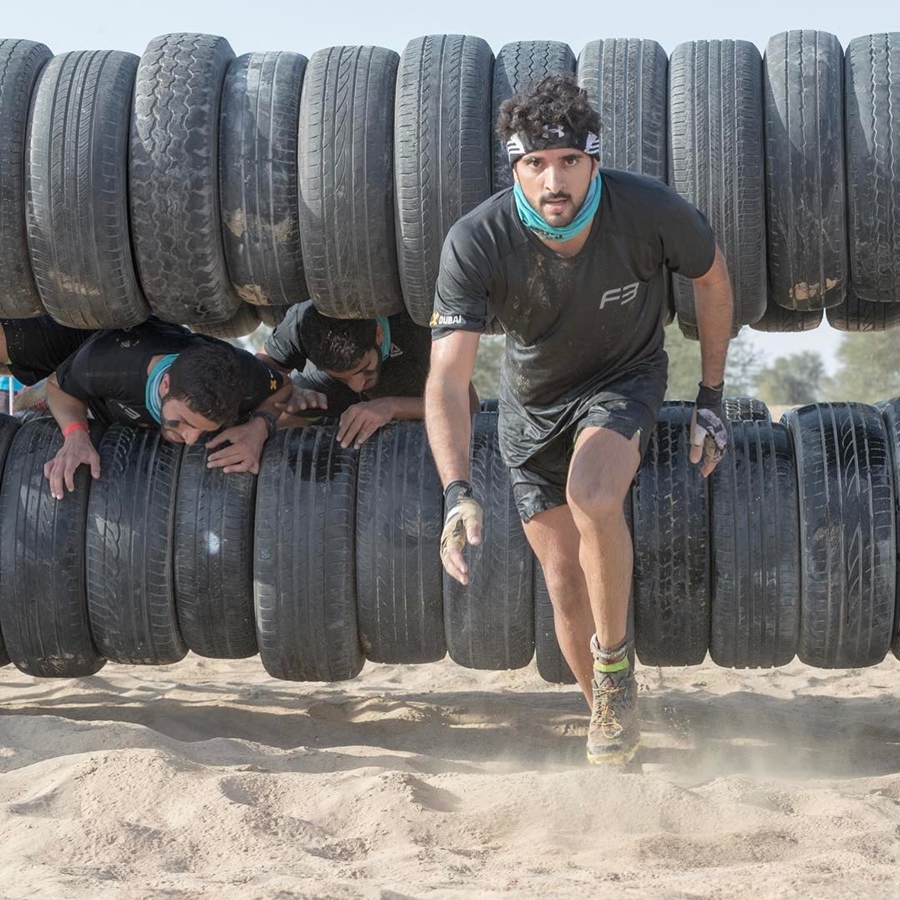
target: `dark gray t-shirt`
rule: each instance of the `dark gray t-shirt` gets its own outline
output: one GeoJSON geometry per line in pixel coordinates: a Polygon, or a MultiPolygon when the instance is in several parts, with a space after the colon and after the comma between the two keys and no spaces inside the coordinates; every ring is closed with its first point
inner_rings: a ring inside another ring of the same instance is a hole
{"type": "Polygon", "coordinates": [[[603,168],[601,203],[584,248],[572,258],[559,256],[523,225],[516,211],[511,189],[498,193],[456,223],[444,242],[431,330],[436,340],[455,330],[482,332],[495,317],[508,337],[500,384],[501,446],[507,465],[520,465],[564,431],[596,401],[645,397],[648,405],[659,405],[665,392],[667,360],[663,348],[663,315],[666,303],[666,268],[694,279],[705,274],[714,262],[715,240],[705,216],[673,190],[652,178],[603,168]]]}
{"type": "Polygon", "coordinates": [[[386,336],[382,350],[378,382],[373,388],[363,393],[356,393],[345,384],[317,368],[308,357],[299,335],[300,322],[307,311],[313,308],[312,300],[293,305],[265,343],[265,353],[280,366],[297,370],[301,374],[293,379],[297,385],[325,393],[329,401],[328,412],[337,415],[351,405],[363,401],[385,397],[423,397],[430,362],[431,336],[429,329],[415,324],[405,312],[377,319],[386,336]]]}

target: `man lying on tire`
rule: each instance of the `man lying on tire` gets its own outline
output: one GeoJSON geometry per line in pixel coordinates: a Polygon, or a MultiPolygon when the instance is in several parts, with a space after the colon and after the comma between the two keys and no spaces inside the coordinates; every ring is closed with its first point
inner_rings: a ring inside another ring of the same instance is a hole
{"type": "Polygon", "coordinates": [[[497,131],[506,143],[515,186],[493,196],[454,225],[445,241],[435,298],[434,341],[426,398],[426,422],[431,446],[445,489],[445,523],[440,552],[447,572],[463,584],[468,580],[463,545],[481,541],[482,510],[469,485],[469,420],[466,395],[481,332],[494,315],[508,336],[500,386],[499,439],[526,535],[541,563],[553,605],[559,644],[592,709],[586,752],[591,763],[627,763],[637,750],[640,734],[635,680],[625,633],[633,564],[633,549],[622,506],[647,446],[667,386],[667,358],[663,348],[663,314],[666,302],[666,267],[693,279],[702,353],[702,376],[691,433],[691,458],[707,477],[727,449],[722,400],[723,376],[732,318],[732,298],[726,265],[704,216],[672,190],[651,178],[599,168],[599,116],[571,76],[554,75],[528,87],[501,107],[497,131]]]}
{"type": "Polygon", "coordinates": [[[292,306],[266,343],[261,358],[286,374],[296,369],[293,398],[282,409],[288,416],[320,408],[340,417],[338,439],[344,447],[354,445],[357,449],[380,428],[392,420],[421,420],[424,416],[423,398],[431,350],[431,334],[429,329],[416,325],[406,313],[366,320],[340,320],[323,315],[308,301],[292,306]]]}
{"type": "Polygon", "coordinates": [[[185,328],[152,319],[131,329],[98,331],[58,368],[48,380],[48,404],[64,436],[64,446],[44,467],[53,498],[62,499],[64,487],[74,490],[73,475],[80,464],[88,465],[94,478],[100,477],[99,456],[90,439],[87,421],[88,408],[101,423],[123,423],[143,427],[159,427],[165,440],[192,445],[204,434],[229,426],[207,444],[209,466],[223,468],[225,472],[258,472],[260,453],[267,437],[274,433],[277,419],[276,404],[289,398],[292,389],[283,376],[250,353],[213,338],[191,332],[185,328]],[[244,424],[232,424],[243,418],[244,424]]]}
{"type": "Polygon", "coordinates": [[[0,318],[0,375],[11,375],[24,385],[34,385],[54,372],[59,365],[82,345],[95,332],[88,330],[74,329],[59,324],[48,315],[26,319],[12,319],[0,318]]]}

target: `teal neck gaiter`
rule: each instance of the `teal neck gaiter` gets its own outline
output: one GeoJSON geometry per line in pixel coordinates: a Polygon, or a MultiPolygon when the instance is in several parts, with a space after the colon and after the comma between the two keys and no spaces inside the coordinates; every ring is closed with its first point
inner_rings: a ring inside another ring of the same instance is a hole
{"type": "Polygon", "coordinates": [[[145,394],[145,404],[150,414],[157,423],[161,423],[161,400],[159,396],[159,387],[162,379],[177,357],[177,354],[168,354],[158,361],[151,372],[146,383],[145,394]]]}
{"type": "Polygon", "coordinates": [[[531,207],[518,183],[514,184],[514,197],[518,214],[524,225],[540,237],[563,242],[573,237],[583,230],[592,220],[600,205],[602,190],[601,177],[599,173],[592,179],[588,193],[576,216],[569,225],[558,228],[550,225],[531,207]]]}
{"type": "Polygon", "coordinates": [[[391,334],[389,318],[380,316],[376,318],[377,324],[381,326],[383,332],[383,336],[379,350],[379,355],[382,362],[390,357],[392,343],[391,342],[391,334]]]}

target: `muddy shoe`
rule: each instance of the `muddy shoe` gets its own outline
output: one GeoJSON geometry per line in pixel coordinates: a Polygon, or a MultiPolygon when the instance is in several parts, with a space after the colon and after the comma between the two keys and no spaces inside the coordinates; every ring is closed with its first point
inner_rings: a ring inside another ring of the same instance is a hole
{"type": "Polygon", "coordinates": [[[587,758],[590,763],[600,765],[609,764],[623,766],[629,762],[637,751],[640,741],[640,729],[637,708],[637,685],[631,665],[627,657],[613,664],[603,664],[598,659],[594,661],[593,694],[593,705],[587,740],[587,758]]]}

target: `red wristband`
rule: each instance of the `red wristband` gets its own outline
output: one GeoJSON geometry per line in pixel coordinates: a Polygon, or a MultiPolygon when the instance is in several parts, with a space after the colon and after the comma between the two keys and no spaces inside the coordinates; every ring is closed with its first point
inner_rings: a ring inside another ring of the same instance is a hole
{"type": "Polygon", "coordinates": [[[89,428],[87,424],[82,422],[74,422],[65,427],[62,432],[63,438],[68,437],[72,432],[79,431],[89,432],[89,428]]]}

